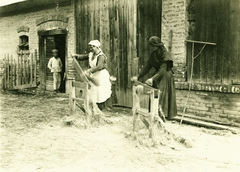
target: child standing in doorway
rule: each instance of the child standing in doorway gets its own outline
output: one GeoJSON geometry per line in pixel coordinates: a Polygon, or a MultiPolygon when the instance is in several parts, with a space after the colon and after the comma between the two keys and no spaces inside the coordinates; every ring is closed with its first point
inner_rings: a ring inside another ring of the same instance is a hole
{"type": "Polygon", "coordinates": [[[61,78],[62,66],[62,62],[60,58],[58,56],[58,51],[57,49],[53,49],[52,51],[53,55],[52,59],[51,57],[48,63],[48,68],[50,69],[53,74],[53,88],[55,93],[58,93],[59,91],[60,86],[61,82],[61,78]]]}

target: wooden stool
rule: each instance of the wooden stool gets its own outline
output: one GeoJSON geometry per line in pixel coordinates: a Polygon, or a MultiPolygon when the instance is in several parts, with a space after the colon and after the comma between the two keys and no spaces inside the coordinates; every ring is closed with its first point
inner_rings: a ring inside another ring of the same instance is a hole
{"type": "Polygon", "coordinates": [[[76,115],[76,106],[78,106],[85,114],[86,115],[87,127],[91,127],[92,113],[89,106],[90,101],[89,98],[89,84],[85,82],[81,82],[71,81],[70,86],[69,98],[70,106],[70,113],[72,116],[76,115]]]}

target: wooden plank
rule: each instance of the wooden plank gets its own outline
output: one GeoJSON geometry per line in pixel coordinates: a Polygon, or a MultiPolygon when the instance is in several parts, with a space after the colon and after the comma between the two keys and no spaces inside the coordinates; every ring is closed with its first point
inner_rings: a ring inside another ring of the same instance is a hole
{"type": "Polygon", "coordinates": [[[119,7],[119,1],[117,0],[115,0],[115,5],[114,7],[115,11],[114,24],[113,28],[114,26],[114,43],[115,41],[114,48],[114,53],[115,51],[114,55],[116,68],[115,76],[118,78],[117,85],[118,87],[119,78],[120,80],[118,73],[119,75],[119,65],[120,49],[120,39],[119,34],[120,36],[119,31],[120,33],[119,24],[120,26],[119,14],[119,10],[118,5],[119,7]]]}
{"type": "Polygon", "coordinates": [[[136,112],[137,113],[138,113],[144,116],[145,117],[149,117],[149,110],[144,108],[139,108],[141,109],[137,109],[136,112]]]}
{"type": "Polygon", "coordinates": [[[21,54],[19,54],[20,58],[20,64],[19,62],[20,66],[19,65],[20,68],[20,84],[19,82],[20,85],[23,84],[23,59],[21,54]]]}
{"type": "Polygon", "coordinates": [[[87,83],[75,81],[73,81],[72,84],[73,87],[86,88],[86,85],[87,83]]]}
{"type": "MultiPolygon", "coordinates": [[[[215,71],[214,66],[214,62],[213,60],[214,58],[212,54],[213,54],[213,46],[206,45],[204,50],[203,51],[203,57],[201,57],[205,59],[205,79],[205,83],[214,83],[214,75],[215,71]]],[[[215,16],[213,12],[214,12],[214,5],[212,2],[212,0],[210,2],[209,0],[207,4],[206,13],[207,15],[205,20],[207,20],[207,24],[205,30],[206,28],[206,41],[210,42],[214,42],[213,37],[213,33],[208,32],[211,30],[215,32],[214,18],[215,16]]]]}
{"type": "MultiPolygon", "coordinates": [[[[207,27],[208,29],[208,21],[209,21],[208,17],[207,10],[209,7],[208,2],[206,1],[201,1],[201,22],[199,21],[201,23],[200,28],[200,36],[199,40],[201,41],[205,41],[207,42],[206,37],[207,31],[208,33],[207,27]]],[[[199,67],[197,68],[196,69],[196,74],[199,74],[199,80],[201,82],[206,83],[206,51],[203,50],[202,52],[194,61],[196,65],[199,63],[199,67]]],[[[201,44],[195,44],[195,52],[194,56],[196,56],[201,50],[201,48],[205,45],[201,44]]],[[[196,76],[197,77],[198,79],[198,76],[196,76]]]]}
{"type": "Polygon", "coordinates": [[[120,23],[119,16],[119,0],[114,0],[114,15],[113,26],[114,34],[113,32],[114,45],[113,50],[114,48],[114,54],[115,70],[113,66],[113,71],[112,71],[114,75],[117,79],[115,86],[116,100],[115,100],[119,105],[119,99],[121,99],[121,94],[119,85],[120,79],[119,74],[121,73],[120,70],[119,64],[120,52],[120,38],[119,34],[120,30],[119,27],[120,23]]]}
{"type": "MultiPolygon", "coordinates": [[[[211,48],[212,63],[212,67],[210,68],[213,68],[211,81],[209,82],[214,83],[220,83],[220,77],[217,72],[217,60],[218,62],[217,55],[217,48],[218,44],[217,46],[209,46],[210,50],[211,48]]],[[[217,7],[216,2],[217,4],[216,0],[213,0],[212,3],[212,11],[211,9],[212,23],[213,21],[212,25],[214,32],[212,32],[212,38],[212,42],[217,43],[217,15],[216,17],[217,13],[217,7]]]]}
{"type": "Polygon", "coordinates": [[[30,66],[29,61],[29,56],[27,57],[26,55],[26,83],[30,83],[29,82],[30,77],[29,79],[30,75],[29,76],[30,73],[30,68],[29,64],[30,66]]]}
{"type": "Polygon", "coordinates": [[[72,100],[76,100],[83,101],[86,99],[80,98],[72,98],[72,100]]]}
{"type": "Polygon", "coordinates": [[[20,85],[19,84],[19,55],[17,56],[17,60],[16,73],[16,86],[20,85]]]}
{"type": "MultiPolygon", "coordinates": [[[[76,100],[73,100],[76,98],[75,91],[75,87],[71,86],[74,84],[70,83],[69,99],[70,109],[70,115],[74,116],[75,114],[76,116],[76,100]]],[[[74,81],[69,81],[72,82],[74,81]]]]}
{"type": "Polygon", "coordinates": [[[222,84],[228,84],[230,78],[230,74],[231,64],[229,59],[230,55],[230,51],[232,47],[230,47],[230,43],[226,40],[229,40],[229,36],[230,32],[229,28],[230,22],[229,18],[230,16],[230,1],[222,0],[222,4],[221,2],[222,7],[221,7],[223,15],[221,26],[221,32],[223,35],[223,39],[220,41],[223,41],[223,45],[222,50],[223,48],[222,66],[222,75],[223,77],[222,84]]]}
{"type": "Polygon", "coordinates": [[[25,56],[26,55],[22,54],[22,72],[23,70],[22,79],[22,84],[25,84],[26,82],[25,83],[26,79],[26,67],[25,56]]]}
{"type": "MultiPolygon", "coordinates": [[[[239,61],[235,64],[240,64],[240,47],[239,49],[240,45],[240,31],[239,29],[237,33],[238,41],[238,48],[237,53],[238,51],[237,56],[237,61],[239,61]]],[[[238,23],[237,29],[238,28],[240,28],[240,10],[237,10],[238,14],[237,13],[238,18],[236,22],[238,23]]],[[[236,80],[237,84],[240,84],[240,71],[238,70],[237,74],[236,78],[237,76],[237,82],[236,80]]],[[[240,3],[238,0],[238,9],[240,9],[240,3]]]]}
{"type": "MultiPolygon", "coordinates": [[[[196,1],[196,16],[195,21],[196,23],[194,35],[194,39],[197,41],[206,41],[204,40],[203,40],[201,32],[202,34],[203,32],[203,28],[205,21],[203,19],[204,10],[203,1],[196,1]]],[[[193,78],[194,82],[200,82],[200,62],[201,56],[200,56],[194,60],[193,74],[193,78]]],[[[194,52],[198,52],[200,51],[199,46],[199,44],[194,44],[194,52]]],[[[196,55],[191,52],[191,55],[195,56],[196,55]]],[[[191,73],[187,74],[190,75],[190,74],[191,73]]],[[[193,48],[192,46],[191,48],[193,48]]]]}
{"type": "Polygon", "coordinates": [[[133,15],[132,10],[133,6],[132,2],[134,1],[127,1],[126,4],[126,9],[125,11],[126,15],[127,31],[127,37],[126,41],[128,45],[127,48],[127,63],[125,67],[126,68],[127,68],[126,76],[127,84],[127,88],[131,88],[132,86],[131,80],[132,66],[132,46],[133,48],[132,40],[133,32],[134,26],[132,25],[133,23],[133,15]]]}
{"type": "Polygon", "coordinates": [[[10,84],[9,82],[10,87],[13,87],[14,83],[13,85],[14,80],[13,76],[14,78],[13,74],[14,76],[14,69],[13,58],[11,54],[10,59],[10,84]]]}
{"type": "Polygon", "coordinates": [[[22,89],[33,88],[37,87],[36,83],[32,83],[34,84],[24,84],[12,87],[15,89],[22,89]]]}
{"type": "Polygon", "coordinates": [[[33,81],[33,54],[31,54],[30,57],[30,83],[34,82],[33,81]]]}
{"type": "Polygon", "coordinates": [[[16,61],[17,60],[13,59],[13,86],[17,85],[16,84],[16,78],[17,80],[16,75],[16,61]]]}
{"type": "Polygon", "coordinates": [[[190,79],[191,72],[192,58],[192,46],[193,44],[188,42],[186,43],[187,53],[186,51],[187,58],[186,62],[187,70],[187,81],[191,80],[190,79]]]}
{"type": "Polygon", "coordinates": [[[185,116],[183,117],[194,119],[203,121],[208,122],[214,123],[217,124],[230,126],[234,126],[237,125],[231,122],[226,122],[219,120],[213,119],[209,117],[202,117],[191,114],[188,114],[178,113],[178,116],[185,116]]]}
{"type": "Polygon", "coordinates": [[[34,79],[33,80],[35,84],[37,81],[37,50],[35,50],[34,59],[33,58],[34,64],[33,62],[34,66],[34,79]]]}
{"type": "Polygon", "coordinates": [[[89,29],[90,34],[90,38],[91,40],[95,39],[94,32],[95,34],[94,30],[95,26],[94,19],[94,11],[90,9],[93,8],[94,10],[94,4],[95,6],[94,1],[90,1],[90,3],[88,5],[89,14],[90,22],[90,29],[89,27],[90,31],[89,29]]]}
{"type": "Polygon", "coordinates": [[[114,36],[115,32],[114,28],[115,18],[115,13],[114,0],[109,0],[109,19],[108,17],[109,21],[109,54],[110,56],[108,58],[108,68],[110,72],[110,75],[116,76],[116,66],[117,68],[116,62],[115,53],[114,49],[116,44],[115,43],[115,34],[114,36]]]}
{"type": "MultiPolygon", "coordinates": [[[[235,133],[239,133],[240,132],[239,129],[231,127],[220,125],[211,123],[198,120],[194,119],[184,118],[183,119],[183,123],[191,124],[199,126],[204,127],[215,129],[222,130],[227,130],[231,131],[235,133]]],[[[183,117],[177,116],[173,118],[174,120],[181,121],[182,119],[182,118],[183,117]]]]}
{"type": "Polygon", "coordinates": [[[26,67],[27,71],[26,69],[27,72],[26,83],[30,83],[30,60],[28,56],[26,61],[27,65],[27,69],[26,67]]]}
{"type": "Polygon", "coordinates": [[[216,9],[217,26],[217,30],[216,35],[217,36],[216,43],[217,43],[216,50],[217,57],[216,64],[216,75],[218,79],[218,83],[221,84],[223,83],[223,65],[224,61],[223,56],[224,56],[223,52],[224,40],[224,36],[222,32],[222,30],[224,30],[223,26],[223,22],[224,16],[225,14],[221,11],[224,10],[223,5],[223,0],[217,0],[218,2],[215,1],[216,9]]]}
{"type": "Polygon", "coordinates": [[[74,58],[73,57],[73,62],[72,62],[75,69],[79,77],[80,81],[85,82],[89,81],[88,80],[83,73],[83,71],[77,60],[74,58]]]}
{"type": "Polygon", "coordinates": [[[238,26],[239,26],[240,15],[239,13],[240,9],[239,6],[240,2],[238,1],[229,1],[230,5],[229,6],[230,10],[229,23],[229,39],[230,41],[228,42],[229,46],[228,52],[229,50],[229,57],[232,59],[227,61],[231,62],[230,63],[230,69],[229,84],[234,83],[238,83],[237,79],[238,79],[239,68],[240,61],[239,60],[238,53],[240,46],[238,43],[239,43],[239,33],[240,31],[238,26]]]}
{"type": "Polygon", "coordinates": [[[46,39],[44,37],[40,36],[39,39],[39,57],[40,55],[39,60],[39,78],[40,82],[41,86],[40,84],[40,89],[45,90],[46,88],[46,65],[45,67],[46,61],[46,55],[45,51],[46,47],[46,39]]]}
{"type": "Polygon", "coordinates": [[[4,76],[4,86],[5,90],[7,87],[7,57],[5,53],[4,56],[4,69],[5,67],[4,71],[5,75],[4,76]]]}
{"type": "Polygon", "coordinates": [[[123,31],[123,11],[122,7],[124,2],[122,1],[118,1],[118,15],[119,23],[118,27],[119,31],[119,47],[118,52],[119,50],[119,54],[118,59],[119,57],[118,64],[118,74],[117,78],[119,79],[119,82],[117,82],[117,87],[119,90],[118,94],[119,100],[118,104],[123,104],[124,92],[122,92],[123,87],[124,83],[124,74],[122,70],[123,70],[122,66],[123,50],[123,36],[124,38],[123,31]]]}
{"type": "Polygon", "coordinates": [[[10,66],[9,59],[10,61],[9,56],[9,54],[7,54],[7,81],[6,79],[7,83],[7,88],[11,87],[10,86],[9,84],[10,82],[10,66]]]}

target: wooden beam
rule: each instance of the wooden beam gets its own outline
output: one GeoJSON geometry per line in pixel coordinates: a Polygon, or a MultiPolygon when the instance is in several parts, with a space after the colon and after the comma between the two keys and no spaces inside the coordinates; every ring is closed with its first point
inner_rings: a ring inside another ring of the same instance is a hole
{"type": "MultiPolygon", "coordinates": [[[[183,118],[183,123],[192,124],[198,126],[209,128],[221,130],[228,130],[234,133],[240,133],[240,130],[236,128],[225,126],[217,124],[215,124],[207,122],[194,119],[187,118],[183,118]]],[[[182,117],[180,116],[175,116],[177,117],[172,118],[177,121],[181,121],[182,119],[182,117]]]]}
{"type": "Polygon", "coordinates": [[[36,83],[32,83],[34,84],[27,84],[15,86],[14,85],[13,89],[22,89],[33,88],[37,87],[36,83]]]}
{"type": "Polygon", "coordinates": [[[194,43],[205,44],[212,45],[216,45],[216,43],[208,42],[200,41],[188,40],[184,40],[187,42],[194,43]]]}
{"type": "Polygon", "coordinates": [[[56,29],[52,30],[39,30],[38,33],[39,36],[43,36],[44,35],[45,36],[50,35],[54,35],[67,34],[67,30],[65,29],[56,29]]]}
{"type": "Polygon", "coordinates": [[[72,86],[75,87],[86,88],[86,83],[84,82],[78,82],[74,81],[73,83],[72,81],[72,86]]]}

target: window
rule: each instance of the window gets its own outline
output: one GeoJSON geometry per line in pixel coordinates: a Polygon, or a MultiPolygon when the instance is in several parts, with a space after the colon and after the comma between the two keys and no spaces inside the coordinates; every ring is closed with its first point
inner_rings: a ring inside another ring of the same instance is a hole
{"type": "Polygon", "coordinates": [[[23,35],[19,37],[19,53],[25,53],[23,54],[27,53],[25,54],[29,53],[29,40],[28,36],[24,35],[23,35]]]}

